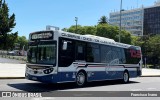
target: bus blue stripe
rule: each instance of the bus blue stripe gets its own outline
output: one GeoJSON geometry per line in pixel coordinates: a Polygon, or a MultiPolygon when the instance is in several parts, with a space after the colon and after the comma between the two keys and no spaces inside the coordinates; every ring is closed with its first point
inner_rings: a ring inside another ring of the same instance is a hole
{"type": "MultiPolygon", "coordinates": [[[[39,76],[40,77],[36,76],[28,75],[28,77],[27,78],[31,80],[33,80],[33,77],[35,77],[38,79],[34,81],[37,81],[49,83],[55,83],[69,81],[73,81],[74,83],[75,79],[75,77],[74,73],[76,72],[59,72],[59,73],[54,75],[53,73],[53,75],[39,76]],[[73,76],[74,74],[74,78],[73,76]]],[[[101,80],[107,80],[118,79],[122,79],[123,77],[123,71],[109,71],[106,75],[106,72],[104,71],[97,71],[93,72],[87,72],[92,74],[89,75],[92,75],[87,77],[88,81],[101,80]]],[[[137,77],[137,71],[129,71],[130,78],[137,77]]]]}

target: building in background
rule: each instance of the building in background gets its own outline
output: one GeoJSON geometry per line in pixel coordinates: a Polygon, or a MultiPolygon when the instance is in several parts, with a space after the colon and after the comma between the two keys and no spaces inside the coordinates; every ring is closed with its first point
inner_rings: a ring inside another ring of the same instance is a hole
{"type": "MultiPolygon", "coordinates": [[[[134,35],[140,36],[138,35],[143,35],[143,10],[144,12],[143,8],[144,7],[136,9],[128,10],[122,10],[121,19],[121,25],[122,29],[124,29],[130,32],[134,35]]],[[[110,24],[118,26],[120,26],[120,12],[114,12],[110,13],[110,21],[109,19],[110,24]]]]}
{"type": "Polygon", "coordinates": [[[144,35],[156,34],[160,34],[160,0],[157,2],[155,2],[155,5],[150,7],[146,7],[144,10],[144,28],[143,26],[144,31],[144,35]]]}
{"type": "MultiPolygon", "coordinates": [[[[121,25],[122,29],[124,29],[130,32],[131,32],[132,35],[140,36],[152,34],[160,34],[160,0],[157,0],[153,6],[147,7],[143,7],[129,10],[122,10],[121,21],[121,25]]],[[[110,13],[110,17],[109,21],[111,25],[120,26],[120,11],[116,12],[112,12],[110,13]]]]}

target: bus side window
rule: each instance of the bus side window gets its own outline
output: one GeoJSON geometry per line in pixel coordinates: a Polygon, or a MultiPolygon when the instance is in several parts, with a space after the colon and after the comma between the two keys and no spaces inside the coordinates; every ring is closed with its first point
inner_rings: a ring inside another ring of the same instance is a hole
{"type": "Polygon", "coordinates": [[[85,48],[86,44],[82,42],[78,42],[77,40],[76,45],[76,50],[75,48],[76,52],[75,55],[76,53],[75,57],[76,56],[75,58],[77,58],[74,60],[79,61],[85,61],[85,48]]]}
{"type": "Polygon", "coordinates": [[[100,49],[99,45],[92,43],[87,43],[87,51],[86,49],[87,53],[86,58],[87,62],[100,63],[101,62],[100,53],[100,49]]]}
{"type": "Polygon", "coordinates": [[[101,63],[109,63],[110,61],[111,56],[112,57],[110,54],[110,53],[112,50],[111,51],[111,46],[106,45],[108,46],[102,45],[101,46],[101,63]]]}

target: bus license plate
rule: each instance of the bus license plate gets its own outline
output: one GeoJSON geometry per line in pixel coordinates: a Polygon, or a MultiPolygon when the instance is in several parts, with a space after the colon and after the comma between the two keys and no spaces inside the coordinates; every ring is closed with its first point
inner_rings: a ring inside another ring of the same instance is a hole
{"type": "Polygon", "coordinates": [[[32,77],[33,80],[37,80],[37,78],[36,77],[32,77]]]}

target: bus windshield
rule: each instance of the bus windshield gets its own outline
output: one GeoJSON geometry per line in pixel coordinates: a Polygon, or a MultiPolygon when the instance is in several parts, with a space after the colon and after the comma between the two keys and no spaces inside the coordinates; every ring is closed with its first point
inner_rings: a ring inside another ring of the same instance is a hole
{"type": "Polygon", "coordinates": [[[40,44],[32,46],[33,45],[29,46],[28,57],[28,63],[44,64],[49,64],[56,65],[56,46],[55,42],[54,44],[46,44],[42,43],[44,44],[40,44]]]}

